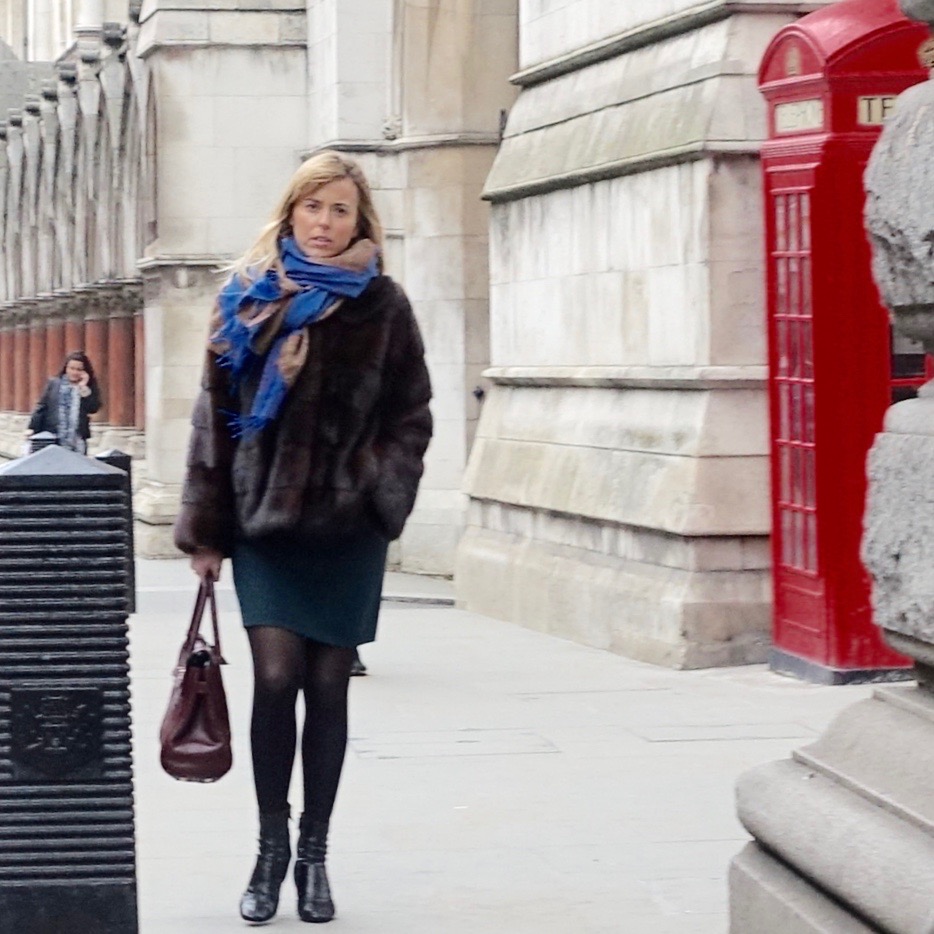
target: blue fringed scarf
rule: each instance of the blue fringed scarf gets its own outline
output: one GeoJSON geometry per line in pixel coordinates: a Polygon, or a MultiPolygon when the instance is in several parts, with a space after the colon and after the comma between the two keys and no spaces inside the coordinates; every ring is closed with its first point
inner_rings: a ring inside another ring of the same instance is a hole
{"type": "Polygon", "coordinates": [[[234,387],[256,366],[263,367],[259,386],[249,413],[233,416],[231,426],[234,436],[249,435],[259,431],[275,419],[292,383],[282,353],[288,338],[327,315],[343,297],[358,297],[378,272],[377,261],[378,248],[369,240],[358,241],[344,253],[325,262],[309,260],[300,250],[292,237],[280,240],[280,255],[286,276],[296,289],[283,288],[276,269],[269,269],[264,276],[246,282],[236,273],[219,293],[218,301],[222,324],[210,339],[211,346],[220,351],[219,363],[230,368],[234,387]],[[266,306],[292,295],[270,346],[268,338],[269,315],[264,313],[266,306]]]}

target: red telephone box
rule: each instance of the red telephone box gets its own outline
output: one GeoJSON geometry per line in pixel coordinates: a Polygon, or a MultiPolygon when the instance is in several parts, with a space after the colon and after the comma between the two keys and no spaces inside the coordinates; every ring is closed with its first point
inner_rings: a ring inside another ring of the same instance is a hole
{"type": "Polygon", "coordinates": [[[922,349],[892,341],[887,312],[881,304],[871,274],[869,245],[863,228],[863,170],[897,94],[928,77],[918,58],[919,46],[931,36],[926,27],[903,16],[896,0],[841,0],[782,29],[768,46],[758,80],[769,107],[769,138],[762,148],[766,229],[773,524],[774,645],[770,667],[814,682],[837,683],[902,677],[911,661],[886,646],[872,620],[869,578],[859,559],[865,492],[865,457],[889,403],[912,394],[929,376],[922,349]]]}

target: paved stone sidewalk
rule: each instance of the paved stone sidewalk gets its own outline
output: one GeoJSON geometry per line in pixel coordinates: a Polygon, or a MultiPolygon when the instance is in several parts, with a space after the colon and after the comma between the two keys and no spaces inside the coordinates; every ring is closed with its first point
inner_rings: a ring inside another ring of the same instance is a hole
{"type": "MultiPolygon", "coordinates": [[[[387,596],[429,601],[385,603],[378,641],[361,652],[372,674],[352,680],[350,745],[333,825],[329,867],[339,915],[327,931],[360,934],[726,934],[726,865],[747,837],[733,815],[734,780],[745,768],[786,755],[822,730],[836,712],[870,693],[870,687],[816,687],[774,675],[761,666],[691,673],[662,670],[434,602],[451,598],[449,583],[394,575],[387,582],[387,596]]],[[[226,568],[221,594],[226,680],[235,735],[235,769],[215,786],[175,783],[159,770],[155,735],[169,689],[170,671],[193,599],[193,579],[183,561],[139,562],[140,612],[131,620],[141,934],[216,934],[246,929],[236,913],[239,896],[252,867],[256,829],[248,751],[249,658],[226,568]]],[[[295,916],[294,886],[287,880],[274,931],[309,931],[295,916]]],[[[292,809],[301,809],[296,775],[292,809]]]]}

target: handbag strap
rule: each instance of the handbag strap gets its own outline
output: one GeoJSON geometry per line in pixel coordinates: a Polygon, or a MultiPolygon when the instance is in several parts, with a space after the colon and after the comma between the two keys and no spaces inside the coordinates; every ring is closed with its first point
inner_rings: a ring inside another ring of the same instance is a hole
{"type": "Polygon", "coordinates": [[[206,604],[210,605],[214,639],[214,648],[217,654],[219,664],[227,664],[222,654],[218,617],[213,578],[202,578],[192,614],[185,645],[185,651],[187,655],[193,651],[195,641],[199,634],[206,604]]]}

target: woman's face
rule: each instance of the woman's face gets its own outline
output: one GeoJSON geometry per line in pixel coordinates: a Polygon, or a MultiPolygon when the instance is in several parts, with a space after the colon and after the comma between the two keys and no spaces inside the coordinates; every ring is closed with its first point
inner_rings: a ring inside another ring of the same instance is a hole
{"type": "Polygon", "coordinates": [[[68,380],[73,383],[81,382],[82,376],[85,372],[85,367],[81,361],[72,359],[67,362],[65,368],[65,374],[68,380]]]}
{"type": "Polygon", "coordinates": [[[324,259],[334,257],[347,249],[357,232],[358,218],[359,192],[355,183],[349,178],[340,178],[327,183],[301,197],[293,207],[290,220],[294,239],[303,253],[311,259],[324,259]]]}

